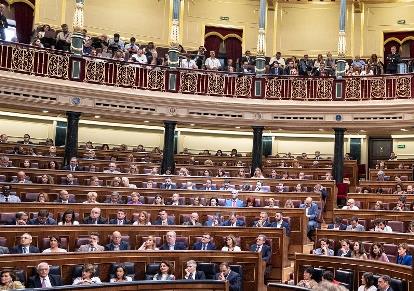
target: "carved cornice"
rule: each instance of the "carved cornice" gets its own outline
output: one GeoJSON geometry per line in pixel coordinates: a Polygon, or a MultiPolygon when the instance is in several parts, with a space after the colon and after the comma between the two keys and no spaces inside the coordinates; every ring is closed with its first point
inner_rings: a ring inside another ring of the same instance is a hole
{"type": "Polygon", "coordinates": [[[40,77],[4,71],[0,71],[0,107],[18,110],[22,109],[36,113],[45,109],[55,112],[64,112],[70,110],[75,110],[87,115],[98,115],[118,121],[139,122],[143,120],[160,121],[167,119],[176,121],[184,124],[195,123],[211,127],[226,128],[232,128],[239,126],[261,125],[267,128],[302,129],[311,129],[320,128],[329,129],[340,126],[350,129],[391,128],[400,128],[414,125],[414,105],[412,100],[376,100],[351,102],[341,101],[320,101],[268,100],[241,98],[232,98],[174,93],[114,87],[40,77]],[[337,121],[337,115],[341,115],[341,121],[337,121]]]}

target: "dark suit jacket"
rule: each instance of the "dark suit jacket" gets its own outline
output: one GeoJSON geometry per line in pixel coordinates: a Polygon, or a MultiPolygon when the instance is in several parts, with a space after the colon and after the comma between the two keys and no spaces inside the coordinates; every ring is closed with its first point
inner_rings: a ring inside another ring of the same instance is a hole
{"type": "MultiPolygon", "coordinates": [[[[186,246],[184,244],[176,242],[176,244],[174,246],[174,250],[186,250],[186,246]]],[[[163,244],[160,248],[160,250],[169,250],[169,247],[167,243],[163,244]]]]}
{"type": "Polygon", "coordinates": [[[166,187],[168,186],[164,183],[162,183],[160,187],[160,189],[173,189],[177,189],[177,188],[176,184],[170,184],[168,188],[166,187]]]}
{"type": "MultiPolygon", "coordinates": [[[[76,202],[75,198],[71,197],[69,197],[68,202],[69,203],[76,203],[76,202]]],[[[54,201],[56,203],[62,203],[62,199],[59,198],[54,201]]]]}
{"type": "MultiPolygon", "coordinates": [[[[202,271],[196,271],[195,276],[195,280],[206,280],[206,277],[204,272],[202,271]]],[[[186,280],[190,280],[192,279],[188,279],[186,280]]]]}
{"type": "MultiPolygon", "coordinates": [[[[40,276],[39,275],[35,275],[35,276],[30,277],[28,281],[27,288],[40,288],[42,287],[41,284],[40,276]]],[[[56,275],[49,274],[48,276],[51,284],[53,286],[62,286],[63,284],[60,276],[56,275]]]]}
{"type": "MultiPolygon", "coordinates": [[[[287,222],[283,220],[280,228],[285,228],[286,232],[286,233],[289,237],[290,233],[290,226],[288,222],[287,224],[287,222]]],[[[271,226],[272,227],[278,228],[277,227],[277,222],[273,222],[271,226]]]]}
{"type": "MultiPolygon", "coordinates": [[[[125,250],[129,250],[129,246],[128,243],[127,243],[123,241],[122,240],[119,247],[121,251],[125,250]]],[[[112,243],[105,245],[105,250],[108,251],[113,251],[114,249],[114,244],[112,243]]]]}
{"type": "MultiPolygon", "coordinates": [[[[110,219],[109,224],[118,224],[118,219],[110,219]]],[[[128,225],[131,224],[131,221],[127,219],[124,219],[123,222],[124,225],[128,225]]]]}
{"type": "MultiPolygon", "coordinates": [[[[56,225],[57,223],[54,219],[50,218],[47,218],[46,222],[43,224],[41,225],[56,225]]],[[[37,218],[35,218],[30,220],[29,220],[27,224],[30,225],[40,225],[40,224],[37,218]]]]}
{"type": "MultiPolygon", "coordinates": [[[[262,257],[263,260],[267,262],[265,263],[269,263],[271,256],[271,249],[268,245],[264,244],[263,244],[261,249],[262,257]]],[[[257,246],[257,244],[253,244],[250,248],[250,251],[256,252],[257,246]]]]}
{"type": "Polygon", "coordinates": [[[203,190],[208,191],[217,190],[216,186],[212,185],[209,190],[208,190],[206,186],[204,186],[200,189],[203,190]]]}
{"type": "MultiPolygon", "coordinates": [[[[158,220],[154,221],[153,225],[162,225],[162,223],[160,219],[156,219],[158,220]]],[[[175,224],[173,220],[169,218],[167,220],[168,225],[173,225],[175,224]]]]}
{"type": "MultiPolygon", "coordinates": [[[[341,223],[339,227],[339,230],[346,230],[347,226],[347,225],[341,223]]],[[[327,228],[328,229],[334,229],[334,224],[329,224],[327,228]]]]}
{"type": "MultiPolygon", "coordinates": [[[[263,225],[262,227],[271,227],[272,223],[268,220],[266,220],[263,225]]],[[[256,226],[258,222],[258,220],[256,221],[254,221],[252,225],[253,227],[257,227],[256,226]]]]}
{"type": "MultiPolygon", "coordinates": [[[[71,166],[69,165],[65,165],[67,166],[63,166],[62,169],[63,170],[71,171],[69,170],[71,170],[71,166]]],[[[83,168],[78,165],[75,167],[75,171],[83,171],[83,168]]]]}
{"type": "MultiPolygon", "coordinates": [[[[236,226],[245,226],[245,222],[242,220],[238,219],[236,223],[236,226]]],[[[225,226],[231,226],[232,224],[230,220],[225,220],[227,221],[224,221],[222,225],[225,226]]]]}
{"type": "MultiPolygon", "coordinates": [[[[241,275],[233,271],[230,271],[227,277],[227,281],[229,282],[229,291],[240,291],[241,289],[241,275]]],[[[215,279],[218,280],[220,273],[218,273],[215,275],[215,279]]]]}
{"type": "MultiPolygon", "coordinates": [[[[199,243],[195,243],[193,246],[193,250],[201,250],[202,248],[202,242],[197,242],[199,243]]],[[[210,242],[207,245],[207,250],[216,250],[216,246],[210,242]]]]}
{"type": "Polygon", "coordinates": [[[352,250],[347,250],[349,251],[345,254],[344,255],[342,249],[339,249],[337,253],[337,256],[350,257],[351,257],[352,252],[350,251],[352,250]]]}
{"type": "MultiPolygon", "coordinates": [[[[87,217],[83,220],[83,224],[93,224],[93,219],[89,216],[87,217]]],[[[106,224],[106,219],[102,218],[104,217],[99,217],[97,223],[98,224],[106,224]]]]}
{"type": "MultiPolygon", "coordinates": [[[[11,254],[22,254],[23,252],[22,246],[20,245],[17,246],[12,248],[10,251],[11,254]]],[[[29,248],[29,253],[40,253],[40,252],[39,248],[38,248],[34,246],[30,245],[29,248]]]]}
{"type": "Polygon", "coordinates": [[[270,74],[275,75],[283,75],[283,69],[280,67],[271,67],[270,72],[270,74]]]}

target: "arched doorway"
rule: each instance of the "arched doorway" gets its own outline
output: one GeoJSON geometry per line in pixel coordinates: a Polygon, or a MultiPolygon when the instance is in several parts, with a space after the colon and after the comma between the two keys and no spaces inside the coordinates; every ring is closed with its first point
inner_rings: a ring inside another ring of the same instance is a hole
{"type": "Polygon", "coordinates": [[[391,47],[396,46],[402,58],[414,58],[414,31],[409,31],[405,32],[394,32],[384,33],[384,57],[391,52],[391,47]]]}

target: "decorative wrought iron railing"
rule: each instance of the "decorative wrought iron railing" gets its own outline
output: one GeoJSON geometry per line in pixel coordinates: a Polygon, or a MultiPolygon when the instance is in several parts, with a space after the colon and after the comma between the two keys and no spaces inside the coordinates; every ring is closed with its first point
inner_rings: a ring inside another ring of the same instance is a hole
{"type": "Polygon", "coordinates": [[[321,101],[346,101],[404,99],[413,98],[414,85],[413,74],[344,77],[340,79],[332,77],[315,77],[259,75],[199,70],[176,69],[160,66],[140,65],[136,63],[118,61],[110,59],[97,58],[86,56],[80,58],[69,53],[55,50],[43,49],[21,44],[4,42],[0,44],[0,70],[6,70],[21,73],[60,79],[64,79],[81,82],[137,89],[173,92],[185,94],[207,95],[222,97],[244,98],[278,100],[321,101]],[[72,74],[72,62],[78,62],[80,71],[76,74],[72,74]]]}

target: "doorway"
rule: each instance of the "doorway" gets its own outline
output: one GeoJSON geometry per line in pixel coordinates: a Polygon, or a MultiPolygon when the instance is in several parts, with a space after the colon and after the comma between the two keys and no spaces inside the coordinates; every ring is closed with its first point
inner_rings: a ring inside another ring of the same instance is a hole
{"type": "Polygon", "coordinates": [[[375,168],[375,166],[379,161],[384,160],[388,160],[392,151],[393,147],[393,142],[392,138],[384,138],[380,137],[382,138],[369,138],[369,146],[368,150],[369,160],[369,168],[375,168]]]}

